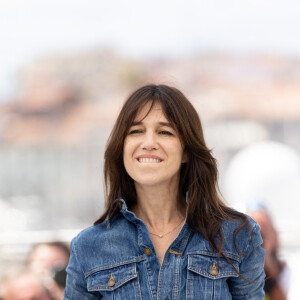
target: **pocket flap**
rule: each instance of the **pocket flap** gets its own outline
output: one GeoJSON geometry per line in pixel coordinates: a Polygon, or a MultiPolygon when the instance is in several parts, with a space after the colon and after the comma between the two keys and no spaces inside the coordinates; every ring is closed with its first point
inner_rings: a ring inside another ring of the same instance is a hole
{"type": "Polygon", "coordinates": [[[211,279],[217,279],[225,277],[238,277],[239,268],[239,264],[236,260],[228,258],[228,260],[233,264],[230,264],[224,257],[220,257],[218,262],[217,256],[212,256],[200,254],[192,254],[188,256],[188,270],[211,279]]]}
{"type": "Polygon", "coordinates": [[[88,291],[112,291],[118,288],[134,278],[137,278],[136,263],[132,263],[119,266],[104,269],[95,271],[89,275],[87,281],[87,285],[88,291]]]}

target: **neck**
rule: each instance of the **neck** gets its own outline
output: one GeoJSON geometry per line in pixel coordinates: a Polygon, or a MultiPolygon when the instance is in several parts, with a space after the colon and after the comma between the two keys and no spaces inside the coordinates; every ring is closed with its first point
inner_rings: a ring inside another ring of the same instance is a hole
{"type": "Polygon", "coordinates": [[[172,189],[169,187],[147,187],[136,185],[137,201],[137,205],[133,208],[133,212],[135,213],[137,217],[144,221],[148,226],[156,231],[164,231],[164,229],[171,225],[177,224],[184,220],[185,216],[186,206],[185,200],[179,195],[178,189],[172,189]]]}

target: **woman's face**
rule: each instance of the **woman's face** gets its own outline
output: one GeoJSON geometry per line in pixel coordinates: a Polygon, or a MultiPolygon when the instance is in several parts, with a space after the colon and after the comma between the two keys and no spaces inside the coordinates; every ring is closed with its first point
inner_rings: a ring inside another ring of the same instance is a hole
{"type": "Polygon", "coordinates": [[[181,165],[184,161],[183,147],[176,131],[171,125],[165,116],[159,103],[155,104],[148,114],[151,103],[148,103],[140,110],[128,132],[124,142],[123,160],[125,168],[130,177],[135,181],[135,184],[143,186],[157,186],[161,185],[178,186],[179,180],[179,174],[181,165]]]}

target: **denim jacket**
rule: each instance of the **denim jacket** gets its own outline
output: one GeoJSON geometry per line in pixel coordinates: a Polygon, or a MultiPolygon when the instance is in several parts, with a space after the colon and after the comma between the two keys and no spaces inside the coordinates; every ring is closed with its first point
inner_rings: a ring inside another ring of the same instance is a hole
{"type": "Polygon", "coordinates": [[[132,213],[128,210],[125,202],[120,200],[122,204],[121,213],[110,222],[106,221],[83,231],[71,241],[71,255],[69,264],[67,268],[67,283],[64,295],[64,300],[94,300],[98,299],[121,300],[182,300],[186,299],[217,300],[234,299],[261,300],[264,296],[264,251],[261,247],[262,240],[259,227],[253,220],[249,218],[251,233],[248,228],[243,229],[237,236],[236,242],[240,252],[236,249],[233,243],[233,233],[238,225],[238,221],[227,221],[221,226],[224,237],[223,251],[228,260],[223,257],[218,258],[216,252],[212,250],[208,242],[203,235],[193,232],[185,222],[178,235],[168,248],[160,265],[146,225],[132,213]]]}

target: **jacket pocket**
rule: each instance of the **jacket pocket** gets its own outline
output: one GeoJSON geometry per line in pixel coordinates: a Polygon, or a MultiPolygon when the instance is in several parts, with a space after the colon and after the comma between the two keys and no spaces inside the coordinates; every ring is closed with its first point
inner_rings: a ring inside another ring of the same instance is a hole
{"type": "Polygon", "coordinates": [[[218,258],[214,253],[206,252],[202,252],[194,254],[188,254],[187,294],[187,299],[220,300],[227,300],[232,298],[228,287],[227,280],[231,277],[238,277],[239,268],[239,264],[238,260],[232,257],[228,258],[229,261],[222,257],[218,258]]]}
{"type": "Polygon", "coordinates": [[[112,299],[117,300],[130,299],[134,299],[138,300],[142,298],[141,297],[140,288],[138,278],[138,274],[136,270],[136,263],[121,262],[113,265],[110,265],[93,269],[87,276],[87,285],[88,291],[93,292],[99,292],[99,294],[103,296],[103,299],[112,299]]]}

